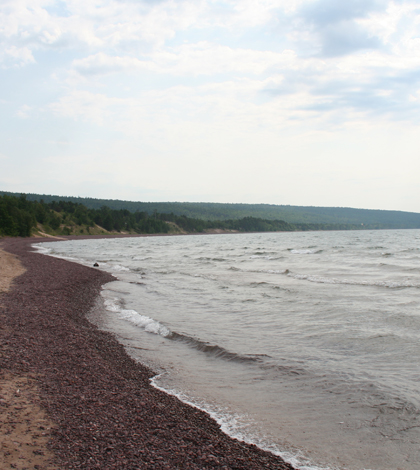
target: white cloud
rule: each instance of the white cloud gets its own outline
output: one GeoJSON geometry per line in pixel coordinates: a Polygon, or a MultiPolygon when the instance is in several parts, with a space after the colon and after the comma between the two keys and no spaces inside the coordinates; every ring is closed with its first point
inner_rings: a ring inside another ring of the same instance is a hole
{"type": "Polygon", "coordinates": [[[13,45],[5,45],[0,51],[0,63],[2,63],[3,67],[20,66],[24,66],[35,62],[35,60],[30,49],[26,47],[17,47],[13,45]]]}
{"type": "Polygon", "coordinates": [[[290,50],[286,50],[281,53],[266,51],[257,51],[250,49],[233,49],[229,47],[207,42],[201,42],[190,45],[185,45],[175,48],[157,51],[142,60],[134,57],[127,57],[110,56],[101,52],[82,59],[76,59],[73,63],[73,67],[80,73],[84,75],[123,72],[148,71],[161,74],[168,74],[184,76],[213,75],[230,73],[251,74],[261,74],[272,68],[282,68],[296,62],[296,54],[290,50]]]}
{"type": "Polygon", "coordinates": [[[16,0],[12,2],[3,2],[0,6],[0,44],[6,47],[12,44],[17,48],[26,48],[33,53],[39,49],[60,48],[66,49],[85,47],[94,49],[122,47],[136,52],[147,44],[154,46],[164,45],[165,40],[174,36],[176,32],[196,25],[200,17],[207,9],[206,2],[171,1],[151,3],[110,0],[106,1],[86,0],[82,2],[75,0],[65,1],[65,13],[60,14],[49,11],[49,7],[54,6],[55,2],[51,0],[16,0]]]}
{"type": "MultiPolygon", "coordinates": [[[[392,169],[393,155],[399,154],[399,149],[391,149],[389,135],[402,145],[406,136],[404,128],[412,129],[419,121],[420,20],[417,1],[353,0],[344,4],[333,0],[172,0],[149,1],[118,0],[4,0],[0,5],[0,61],[4,69],[2,119],[19,116],[18,125],[23,133],[32,126],[33,110],[41,110],[37,123],[39,134],[26,144],[37,159],[51,149],[51,180],[58,180],[66,167],[75,162],[74,176],[86,172],[86,181],[99,185],[102,178],[121,188],[126,185],[136,188],[136,177],[151,194],[164,186],[173,195],[180,186],[198,195],[203,171],[219,184],[220,194],[230,188],[242,195],[244,182],[258,194],[274,195],[280,186],[294,195],[292,181],[299,181],[299,170],[308,187],[314,174],[319,184],[336,191],[347,174],[357,179],[357,165],[366,165],[368,178],[374,176],[376,162],[386,154],[382,180],[388,182],[396,170],[392,169]],[[93,173],[102,160],[104,174],[93,173]],[[330,184],[328,178],[338,180],[336,186],[330,184]],[[232,174],[240,175],[233,183],[232,174]]],[[[419,147],[413,132],[402,154],[407,156],[406,166],[419,147]]],[[[20,142],[22,154],[29,154],[20,136],[12,135],[9,141],[20,142]]],[[[6,143],[5,152],[15,158],[18,146],[6,143]]],[[[210,184],[205,194],[211,194],[210,184]]]]}
{"type": "Polygon", "coordinates": [[[117,106],[123,102],[123,101],[116,98],[110,98],[102,94],[96,94],[83,91],[75,91],[62,97],[56,102],[49,105],[49,107],[55,115],[72,119],[89,121],[96,124],[101,125],[111,116],[113,107],[117,106]]]}
{"type": "MultiPolygon", "coordinates": [[[[260,80],[244,78],[217,83],[209,83],[198,86],[175,86],[159,90],[144,91],[138,97],[117,98],[86,91],[72,91],[49,106],[56,115],[92,123],[117,131],[130,138],[145,134],[150,135],[171,134],[175,128],[177,134],[182,135],[181,128],[201,127],[205,130],[209,126],[213,129],[235,129],[236,133],[250,134],[257,129],[272,132],[287,131],[299,136],[304,125],[310,125],[314,132],[320,132],[327,122],[331,130],[342,127],[346,121],[355,121],[355,112],[340,110],[334,119],[334,125],[330,122],[337,111],[332,107],[329,111],[319,112],[314,108],[325,100],[325,96],[315,97],[310,93],[310,88],[302,86],[293,92],[265,99],[263,90],[273,86],[272,78],[260,80]]],[[[363,121],[363,112],[356,118],[363,121]]],[[[276,82],[276,86],[281,82],[281,76],[276,82]]]]}
{"type": "Polygon", "coordinates": [[[27,105],[23,105],[17,110],[16,115],[16,116],[22,119],[26,119],[30,117],[30,113],[32,109],[31,107],[27,105]]]}
{"type": "Polygon", "coordinates": [[[94,55],[91,55],[82,59],[77,59],[73,61],[73,66],[75,70],[84,75],[88,75],[103,74],[119,72],[134,71],[140,69],[146,69],[151,67],[146,62],[133,57],[126,57],[110,56],[102,52],[100,52],[94,55]]]}
{"type": "Polygon", "coordinates": [[[32,54],[41,49],[61,48],[66,49],[79,49],[85,47],[98,53],[110,47],[137,53],[148,48],[164,47],[166,41],[174,37],[177,33],[189,30],[206,31],[217,27],[231,32],[235,29],[244,31],[249,28],[260,27],[274,22],[277,11],[289,12],[303,2],[298,0],[292,1],[278,0],[244,1],[212,1],[172,0],[156,2],[109,0],[68,0],[61,3],[63,8],[58,8],[55,0],[17,0],[3,2],[0,6],[0,43],[5,46],[13,44],[17,48],[27,48],[32,54]]]}

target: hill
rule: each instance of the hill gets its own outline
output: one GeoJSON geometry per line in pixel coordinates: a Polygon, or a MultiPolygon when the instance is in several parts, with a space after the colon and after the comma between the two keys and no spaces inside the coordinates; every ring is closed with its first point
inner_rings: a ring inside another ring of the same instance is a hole
{"type": "MultiPolygon", "coordinates": [[[[257,204],[197,203],[185,202],[140,202],[117,200],[59,196],[55,195],[44,195],[28,193],[25,198],[30,201],[38,201],[43,200],[46,204],[55,201],[63,201],[81,204],[91,209],[100,209],[103,205],[115,210],[127,210],[133,213],[137,211],[152,214],[157,212],[198,219],[213,221],[222,221],[239,219],[250,217],[268,220],[282,220],[289,224],[308,224],[312,225],[323,224],[342,226],[346,225],[352,228],[359,226],[374,229],[420,228],[420,213],[397,211],[361,209],[336,207],[293,206],[287,205],[257,204]]],[[[20,196],[20,193],[4,192],[0,191],[0,195],[20,196]]]]}

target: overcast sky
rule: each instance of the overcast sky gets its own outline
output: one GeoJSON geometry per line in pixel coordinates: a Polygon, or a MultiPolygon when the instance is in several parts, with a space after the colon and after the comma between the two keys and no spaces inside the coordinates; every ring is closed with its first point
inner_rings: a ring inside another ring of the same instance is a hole
{"type": "Polygon", "coordinates": [[[420,212],[420,1],[352,0],[0,0],[0,106],[0,190],[143,201],[197,201],[260,203],[390,209],[420,212]]]}

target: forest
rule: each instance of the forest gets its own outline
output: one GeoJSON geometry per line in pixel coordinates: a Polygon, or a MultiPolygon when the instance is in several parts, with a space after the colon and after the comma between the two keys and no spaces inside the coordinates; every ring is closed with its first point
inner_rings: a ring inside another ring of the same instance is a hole
{"type": "Polygon", "coordinates": [[[0,196],[0,236],[31,236],[36,229],[40,232],[58,235],[89,234],[120,232],[125,231],[129,233],[166,233],[170,232],[170,226],[156,215],[150,216],[144,212],[131,213],[125,209],[115,210],[103,206],[99,209],[89,209],[82,204],[64,201],[52,201],[47,203],[42,200],[38,201],[29,201],[24,194],[19,197],[7,196],[0,196]]]}
{"type": "MultiPolygon", "coordinates": [[[[240,220],[248,217],[265,220],[281,220],[295,226],[308,227],[322,229],[327,229],[329,225],[341,229],[360,226],[360,228],[379,229],[420,228],[420,214],[411,212],[384,210],[361,209],[345,207],[324,207],[259,204],[168,202],[140,202],[104,199],[44,195],[29,193],[25,197],[31,201],[38,201],[42,200],[46,203],[57,201],[79,203],[90,209],[101,209],[104,205],[112,210],[127,210],[132,213],[145,212],[150,216],[156,213],[163,214],[172,214],[205,221],[225,221],[240,220]]],[[[0,195],[7,195],[20,198],[20,194],[0,191],[0,195]]]]}
{"type": "Polygon", "coordinates": [[[293,224],[280,220],[272,220],[249,216],[236,219],[218,220],[207,220],[169,213],[160,213],[155,210],[151,214],[145,211],[138,211],[132,212],[127,209],[113,209],[104,205],[99,208],[89,208],[82,203],[63,200],[52,200],[46,203],[43,199],[37,200],[29,200],[25,194],[15,196],[7,195],[0,196],[0,236],[17,236],[26,237],[34,234],[65,235],[86,235],[118,233],[156,234],[179,233],[257,232],[317,230],[328,230],[361,229],[360,225],[344,224],[293,224]]]}

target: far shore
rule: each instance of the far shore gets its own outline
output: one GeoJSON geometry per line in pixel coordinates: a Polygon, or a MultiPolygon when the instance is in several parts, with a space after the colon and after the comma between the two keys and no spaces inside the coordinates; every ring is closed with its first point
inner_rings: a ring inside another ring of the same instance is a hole
{"type": "Polygon", "coordinates": [[[108,273],[34,252],[31,245],[40,242],[108,238],[142,237],[155,235],[112,234],[106,235],[16,238],[0,239],[0,336],[1,340],[0,405],[4,425],[1,429],[0,468],[59,470],[64,469],[121,469],[264,469],[293,470],[292,466],[270,453],[228,437],[208,415],[150,386],[154,372],[130,358],[112,335],[101,331],[87,321],[86,316],[94,305],[102,285],[115,279],[108,273]]]}

